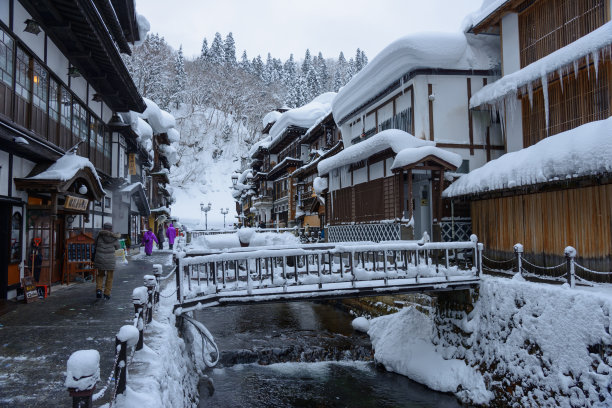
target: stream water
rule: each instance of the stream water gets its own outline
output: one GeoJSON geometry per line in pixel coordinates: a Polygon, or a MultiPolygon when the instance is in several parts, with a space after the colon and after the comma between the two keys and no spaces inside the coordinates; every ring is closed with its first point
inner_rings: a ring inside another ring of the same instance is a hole
{"type": "Polygon", "coordinates": [[[301,302],[297,303],[282,303],[212,308],[196,312],[196,318],[205,324],[213,335],[221,351],[221,358],[217,367],[209,375],[214,385],[212,396],[208,383],[203,381],[200,387],[200,407],[450,407],[459,407],[457,400],[451,395],[435,392],[400,375],[390,373],[375,365],[368,336],[351,328],[351,316],[327,304],[301,302]]]}

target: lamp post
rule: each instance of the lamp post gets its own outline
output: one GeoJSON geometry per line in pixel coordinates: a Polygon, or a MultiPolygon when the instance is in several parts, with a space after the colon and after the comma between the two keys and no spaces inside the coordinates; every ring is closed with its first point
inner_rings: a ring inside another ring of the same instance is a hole
{"type": "Polygon", "coordinates": [[[201,212],[204,212],[205,216],[205,228],[207,231],[207,214],[211,209],[211,205],[210,201],[206,207],[203,202],[200,204],[201,212]]]}
{"type": "Polygon", "coordinates": [[[226,209],[221,208],[220,213],[221,211],[221,215],[222,213],[224,217],[224,230],[226,227],[226,216],[229,212],[229,208],[224,208],[226,209]]]}
{"type": "Polygon", "coordinates": [[[234,173],[231,178],[232,178],[232,185],[235,187],[237,184],[239,177],[240,176],[236,173],[234,173]]]}

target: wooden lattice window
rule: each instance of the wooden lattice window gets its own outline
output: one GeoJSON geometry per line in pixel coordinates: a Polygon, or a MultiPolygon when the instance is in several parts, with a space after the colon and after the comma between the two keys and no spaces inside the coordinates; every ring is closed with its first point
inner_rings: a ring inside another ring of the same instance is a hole
{"type": "Polygon", "coordinates": [[[533,97],[533,106],[531,106],[527,95],[522,96],[523,127],[524,147],[530,146],[547,137],[576,127],[592,121],[606,119],[611,115],[610,104],[610,71],[612,65],[609,60],[599,66],[597,76],[592,64],[589,71],[585,68],[580,71],[577,80],[574,76],[573,72],[563,78],[563,89],[559,80],[553,82],[548,86],[549,114],[549,126],[547,130],[546,124],[544,98],[541,88],[534,90],[533,97]]]}
{"type": "Polygon", "coordinates": [[[521,68],[571,43],[606,23],[606,8],[607,0],[542,0],[529,7],[519,15],[520,56],[521,68]]]}

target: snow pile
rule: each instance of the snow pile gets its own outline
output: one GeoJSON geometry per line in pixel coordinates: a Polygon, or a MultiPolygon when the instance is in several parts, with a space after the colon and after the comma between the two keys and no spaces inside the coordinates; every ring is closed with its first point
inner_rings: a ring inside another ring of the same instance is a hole
{"type": "Polygon", "coordinates": [[[495,36],[477,36],[460,33],[427,33],[413,34],[400,38],[386,47],[341,89],[333,102],[333,113],[336,123],[341,124],[349,114],[406,74],[418,69],[426,68],[482,70],[496,69],[499,65],[499,38],[495,36]]]}
{"type": "Polygon", "coordinates": [[[351,323],[352,326],[354,330],[359,331],[366,333],[367,333],[370,327],[370,323],[368,319],[365,317],[361,316],[354,319],[351,323]]]}
{"type": "Polygon", "coordinates": [[[407,166],[417,163],[429,156],[433,156],[442,160],[452,165],[457,169],[462,163],[462,157],[455,153],[451,152],[432,146],[423,146],[416,148],[408,148],[403,150],[398,153],[391,167],[391,169],[401,168],[407,166]]]}
{"type": "Polygon", "coordinates": [[[390,148],[396,153],[407,148],[413,148],[425,146],[434,146],[436,142],[419,139],[402,130],[394,129],[388,129],[377,134],[361,142],[348,147],[332,157],[320,161],[318,165],[318,172],[320,176],[327,174],[333,169],[357,162],[365,159],[377,153],[390,148]]]}
{"type": "Polygon", "coordinates": [[[249,244],[255,233],[255,230],[252,228],[242,228],[237,231],[237,235],[240,242],[240,243],[245,244],[249,244]]]}
{"type": "Polygon", "coordinates": [[[486,404],[494,395],[487,390],[483,376],[475,367],[468,366],[464,361],[457,359],[444,359],[433,344],[434,326],[433,320],[428,316],[418,311],[413,307],[408,307],[395,314],[375,318],[370,321],[370,328],[368,332],[375,350],[375,359],[384,365],[386,369],[406,376],[435,390],[443,392],[456,392],[460,389],[464,389],[471,402],[479,404],[486,404]]]}
{"type": "Polygon", "coordinates": [[[272,111],[268,113],[263,117],[262,122],[263,128],[265,128],[268,124],[276,122],[280,117],[283,113],[276,111],[272,111]]]}
{"type": "Polygon", "coordinates": [[[481,22],[496,11],[500,7],[509,2],[509,0],[483,0],[481,7],[477,10],[467,15],[464,19],[462,25],[462,31],[467,31],[481,22]]]}
{"type": "Polygon", "coordinates": [[[90,390],[94,387],[100,376],[100,371],[99,366],[100,356],[98,350],[80,350],[71,354],[67,362],[67,370],[66,374],[65,387],[74,389],[78,391],[90,390]]]}
{"type": "Polygon", "coordinates": [[[320,95],[307,104],[298,108],[292,109],[283,113],[272,127],[270,131],[271,144],[275,143],[283,134],[286,129],[290,126],[296,126],[305,128],[309,128],[314,124],[322,117],[326,116],[329,112],[332,101],[337,94],[333,92],[329,92],[320,95]]]}
{"type": "Polygon", "coordinates": [[[321,195],[325,189],[326,190],[328,187],[328,178],[326,177],[316,177],[313,181],[313,188],[315,192],[317,195],[321,195]]]}
{"type": "MultiPolygon", "coordinates": [[[[200,250],[217,249],[221,250],[240,247],[240,242],[237,232],[232,234],[222,234],[202,236],[193,239],[190,249],[200,250]]],[[[299,238],[290,233],[279,233],[267,232],[265,233],[257,233],[251,237],[249,247],[276,247],[284,245],[300,245],[299,238]]]]}
{"type": "Polygon", "coordinates": [[[501,100],[507,95],[514,97],[520,88],[529,85],[540,78],[543,85],[547,84],[547,75],[558,71],[561,76],[569,74],[573,68],[575,76],[578,70],[578,60],[584,57],[593,59],[597,73],[600,57],[611,54],[609,47],[612,42],[612,22],[608,22],[590,33],[565,46],[517,71],[505,76],[498,80],[484,87],[473,95],[470,100],[470,107],[475,107],[485,104],[493,104],[501,100]]]}
{"type": "Polygon", "coordinates": [[[134,42],[134,46],[138,46],[142,45],[142,44],[146,38],[147,34],[150,30],[150,22],[142,15],[138,13],[136,13],[136,18],[140,40],[134,42]]]}
{"type": "Polygon", "coordinates": [[[159,106],[154,102],[146,98],[143,98],[147,106],[144,112],[140,114],[140,117],[147,120],[156,135],[157,134],[166,133],[170,129],[176,127],[176,122],[174,116],[167,112],[159,108],[159,106]]]}
{"type": "Polygon", "coordinates": [[[46,170],[34,176],[30,177],[30,179],[46,180],[56,180],[67,181],[73,178],[79,170],[87,168],[92,172],[98,182],[100,189],[103,189],[98,175],[93,164],[86,158],[78,155],[72,152],[68,152],[61,157],[46,170]]]}
{"type": "Polygon", "coordinates": [[[546,138],[534,145],[519,151],[508,153],[461,177],[445,190],[443,194],[446,198],[469,194],[475,194],[488,191],[513,188],[547,182],[612,172],[612,117],[604,120],[591,122],[568,131],[546,138]]]}

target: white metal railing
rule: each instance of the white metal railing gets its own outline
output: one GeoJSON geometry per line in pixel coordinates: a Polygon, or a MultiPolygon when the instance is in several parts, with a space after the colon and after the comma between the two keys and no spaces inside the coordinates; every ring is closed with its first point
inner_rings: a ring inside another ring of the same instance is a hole
{"type": "Polygon", "coordinates": [[[482,246],[473,235],[471,241],[446,243],[442,242],[422,243],[410,241],[321,244],[314,244],[298,246],[246,248],[229,251],[204,253],[192,251],[186,256],[177,259],[177,299],[179,305],[192,300],[213,295],[228,296],[271,296],[276,293],[298,290],[306,296],[308,291],[335,290],[354,288],[372,288],[380,286],[417,285],[424,282],[444,285],[467,278],[479,279],[482,272],[482,246]]]}

